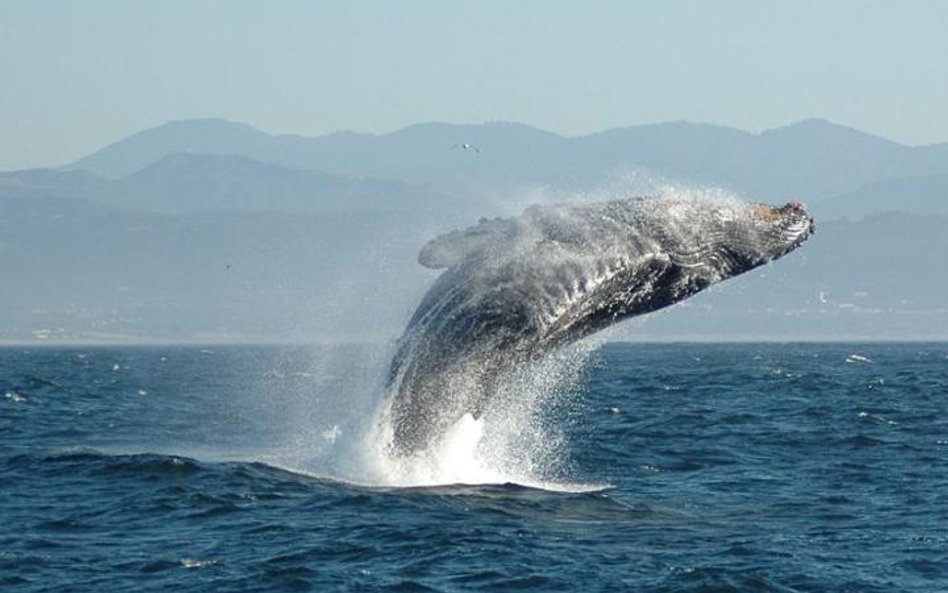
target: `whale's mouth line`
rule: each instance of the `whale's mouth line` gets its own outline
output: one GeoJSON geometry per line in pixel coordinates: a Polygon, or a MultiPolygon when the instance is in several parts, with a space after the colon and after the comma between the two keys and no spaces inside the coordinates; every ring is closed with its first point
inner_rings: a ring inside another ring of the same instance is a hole
{"type": "Polygon", "coordinates": [[[815,234],[815,224],[813,218],[808,215],[804,215],[795,220],[785,229],[784,233],[788,241],[787,251],[792,251],[798,247],[812,235],[815,234]]]}
{"type": "Polygon", "coordinates": [[[812,220],[800,220],[793,223],[788,227],[787,231],[791,236],[796,236],[804,232],[810,231],[812,226],[812,220]]]}

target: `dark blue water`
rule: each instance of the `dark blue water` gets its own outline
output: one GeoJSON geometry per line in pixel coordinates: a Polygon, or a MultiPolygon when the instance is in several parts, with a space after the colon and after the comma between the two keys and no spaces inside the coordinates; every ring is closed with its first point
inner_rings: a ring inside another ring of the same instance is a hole
{"type": "Polygon", "coordinates": [[[750,345],[609,345],[595,352],[579,385],[547,417],[564,439],[544,477],[556,475],[573,493],[506,484],[404,488],[339,481],[349,475],[368,479],[358,451],[377,402],[377,381],[387,353],[353,348],[252,348],[0,349],[0,591],[876,591],[948,591],[948,344],[754,344],[750,345]]]}

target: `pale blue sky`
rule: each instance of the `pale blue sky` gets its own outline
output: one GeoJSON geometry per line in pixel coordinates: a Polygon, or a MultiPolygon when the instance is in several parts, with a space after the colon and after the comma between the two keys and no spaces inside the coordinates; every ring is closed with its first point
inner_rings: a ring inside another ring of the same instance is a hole
{"type": "Polygon", "coordinates": [[[56,165],[73,160],[123,136],[178,118],[219,117],[245,122],[269,132],[314,135],[341,129],[382,133],[422,121],[477,123],[492,120],[518,121],[567,135],[581,134],[617,126],[676,120],[701,121],[758,131],[817,116],[913,145],[948,141],[948,5],[947,1],[645,1],[583,2],[533,1],[221,1],[179,0],[135,1],[0,0],[0,169],[56,165]]]}

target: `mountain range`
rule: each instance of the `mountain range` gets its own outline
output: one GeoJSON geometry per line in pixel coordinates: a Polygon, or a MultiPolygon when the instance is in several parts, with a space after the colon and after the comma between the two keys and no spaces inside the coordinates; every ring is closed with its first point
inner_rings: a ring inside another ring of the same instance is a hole
{"type": "Polygon", "coordinates": [[[675,308],[674,314],[655,314],[619,336],[625,339],[780,339],[885,338],[914,339],[948,337],[948,275],[939,255],[948,252],[948,144],[911,147],[821,120],[809,120],[757,134],[724,127],[681,122],[621,128],[570,138],[512,122],[477,125],[419,124],[388,134],[335,133],[317,137],[268,134],[245,124],[211,119],[173,122],[126,137],[75,162],[54,168],[0,172],[0,273],[10,287],[0,299],[0,340],[183,341],[385,340],[395,335],[434,274],[415,264],[415,253],[429,237],[487,216],[515,214],[532,202],[597,199],[678,190],[722,192],[773,203],[801,198],[817,216],[817,235],[797,254],[675,308]]]}
{"type": "Polygon", "coordinates": [[[173,122],[127,137],[63,168],[67,170],[84,170],[106,179],[126,179],[177,152],[181,161],[188,155],[244,156],[243,167],[252,167],[250,160],[283,166],[282,173],[291,175],[290,169],[323,173],[351,179],[378,179],[432,187],[451,193],[509,192],[547,186],[565,191],[586,191],[635,177],[647,186],[670,180],[703,186],[712,185],[735,191],[746,198],[772,202],[800,199],[827,212],[842,211],[832,203],[868,189],[891,191],[879,206],[897,211],[918,179],[927,179],[925,198],[909,207],[943,209],[942,200],[929,194],[948,188],[948,144],[911,147],[822,120],[813,119],[757,134],[719,126],[681,122],[620,128],[580,137],[565,137],[520,124],[494,123],[481,125],[419,124],[384,135],[337,133],[312,138],[288,135],[272,136],[246,125],[220,120],[190,120],[173,122]]]}

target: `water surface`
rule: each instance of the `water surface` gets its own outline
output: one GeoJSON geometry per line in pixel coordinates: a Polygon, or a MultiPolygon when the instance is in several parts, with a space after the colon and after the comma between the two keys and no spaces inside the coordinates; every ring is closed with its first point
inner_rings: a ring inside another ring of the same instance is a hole
{"type": "Polygon", "coordinates": [[[608,345],[593,353],[577,383],[543,403],[550,411],[531,418],[556,438],[554,453],[499,460],[498,483],[418,485],[387,477],[365,460],[387,351],[369,348],[171,347],[137,348],[7,348],[0,351],[0,582],[3,591],[578,591],[948,591],[948,344],[832,344],[608,345]]]}

